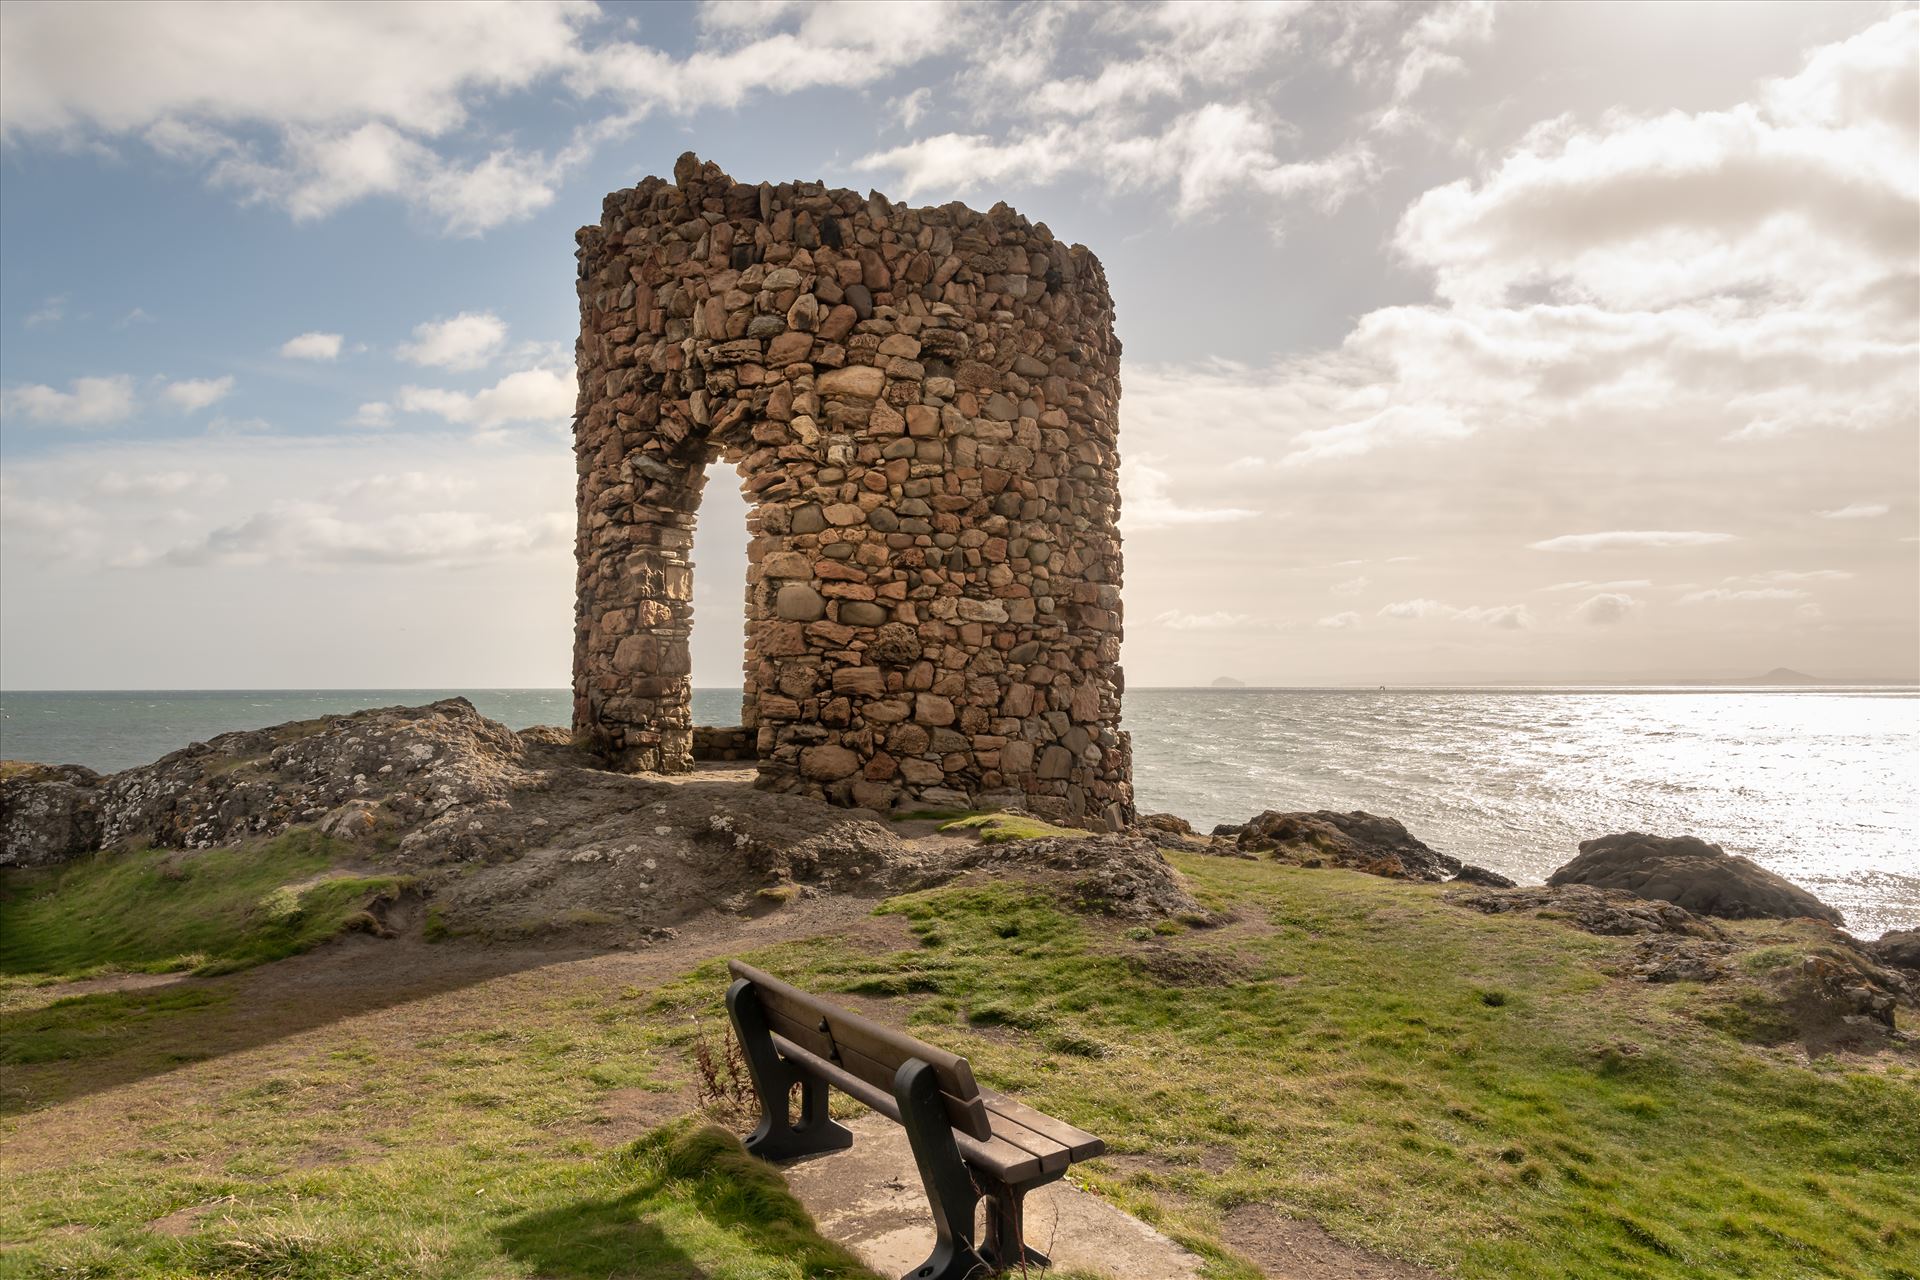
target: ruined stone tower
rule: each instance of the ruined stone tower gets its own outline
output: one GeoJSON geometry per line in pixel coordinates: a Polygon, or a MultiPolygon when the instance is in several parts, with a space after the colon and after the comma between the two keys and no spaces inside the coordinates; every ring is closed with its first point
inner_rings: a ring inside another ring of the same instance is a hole
{"type": "Polygon", "coordinates": [[[676,772],[691,769],[690,652],[693,526],[708,463],[723,459],[737,470],[750,507],[744,715],[763,786],[807,791],[843,805],[1017,803],[1052,819],[1111,826],[1132,818],[1129,738],[1120,730],[1121,550],[1116,526],[1118,358],[1112,304],[1098,259],[1000,204],[985,215],[957,204],[920,210],[816,183],[744,184],[687,153],[673,175],[608,195],[600,224],[579,230],[578,601],[574,671],[575,735],[627,768],[676,772]]]}

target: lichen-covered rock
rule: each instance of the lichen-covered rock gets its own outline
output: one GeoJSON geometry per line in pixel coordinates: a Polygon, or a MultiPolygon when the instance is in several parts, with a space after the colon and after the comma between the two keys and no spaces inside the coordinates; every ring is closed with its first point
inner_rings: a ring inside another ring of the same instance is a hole
{"type": "Polygon", "coordinates": [[[100,776],[83,766],[38,764],[18,761],[0,761],[0,867],[34,867],[58,864],[100,847],[100,776]]]}
{"type": "Polygon", "coordinates": [[[1629,891],[1643,897],[1673,902],[1696,913],[1734,919],[1811,917],[1836,925],[1844,925],[1844,916],[1800,887],[1743,857],[1727,854],[1720,847],[1692,837],[1664,837],[1629,832],[1580,842],[1580,855],[1549,876],[1549,885],[1582,884],[1629,891]]]}
{"type": "Polygon", "coordinates": [[[159,845],[194,848],[234,843],[249,837],[275,834],[293,825],[318,823],[351,800],[376,801],[397,825],[414,826],[485,798],[500,796],[524,778],[524,746],[513,732],[481,715],[462,697],[419,707],[392,707],[224,735],[177,751],[150,765],[115,774],[101,781],[100,841],[112,845],[141,837],[159,845]]]}
{"type": "Polygon", "coordinates": [[[1267,854],[1306,866],[1334,866],[1397,879],[1442,881],[1461,870],[1461,861],[1433,850],[1412,836],[1399,821],[1362,812],[1282,812],[1269,810],[1251,818],[1237,838],[1238,848],[1244,852],[1267,854]]]}
{"type": "Polygon", "coordinates": [[[1728,959],[1734,949],[1732,943],[1668,934],[1657,934],[1645,937],[1637,943],[1625,969],[1625,975],[1650,983],[1694,982],[1701,983],[1717,982],[1730,975],[1728,959]]]}
{"type": "Polygon", "coordinates": [[[1491,914],[1526,912],[1545,918],[1560,920],[1576,928],[1599,935],[1671,934],[1718,940],[1724,936],[1719,928],[1672,903],[1646,899],[1622,890],[1606,890],[1583,885],[1529,886],[1500,889],[1453,891],[1446,896],[1450,903],[1491,914]]]}
{"type": "Polygon", "coordinates": [[[1118,529],[1118,354],[1111,300],[1099,260],[1003,205],[981,214],[957,204],[918,209],[814,182],[742,183],[689,153],[676,163],[672,182],[655,177],[607,196],[599,223],[579,230],[576,456],[579,471],[574,723],[578,736],[623,769],[688,772],[699,747],[691,720],[692,529],[710,461],[731,463],[750,502],[744,719],[763,786],[871,809],[1015,791],[1026,809],[1056,822],[1119,830],[1132,819],[1130,740],[1120,729],[1121,547],[1118,529]]]}

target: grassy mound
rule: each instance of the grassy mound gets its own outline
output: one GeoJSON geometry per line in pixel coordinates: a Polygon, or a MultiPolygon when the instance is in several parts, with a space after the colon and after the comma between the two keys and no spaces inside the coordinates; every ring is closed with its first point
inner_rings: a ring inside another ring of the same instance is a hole
{"type": "Polygon", "coordinates": [[[39,871],[11,871],[0,877],[0,975],[76,976],[97,971],[217,973],[263,963],[302,951],[363,923],[368,900],[400,892],[412,883],[404,877],[346,875],[333,870],[350,849],[311,831],[295,830],[258,846],[191,851],[152,849],[101,853],[62,867],[39,871]]]}

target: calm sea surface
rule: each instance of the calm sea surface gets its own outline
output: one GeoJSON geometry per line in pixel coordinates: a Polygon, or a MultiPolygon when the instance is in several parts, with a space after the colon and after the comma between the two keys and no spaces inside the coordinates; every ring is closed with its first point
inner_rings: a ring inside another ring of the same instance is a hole
{"type": "MultiPolygon", "coordinates": [[[[1132,690],[1126,696],[1125,725],[1132,733],[1141,810],[1177,812],[1202,830],[1267,809],[1364,809],[1398,818],[1430,846],[1522,879],[1537,881],[1573,855],[1581,839],[1626,830],[1699,835],[1786,875],[1844,911],[1857,933],[1920,927],[1920,697],[1913,689],[1563,689],[1231,690],[1132,690]]],[[[0,693],[0,756],[122,769],[222,732],[374,706],[423,702],[457,693],[513,728],[568,722],[571,701],[565,690],[285,690],[256,692],[0,693]]],[[[694,710],[699,723],[734,723],[739,715],[737,690],[698,690],[694,710]]]]}

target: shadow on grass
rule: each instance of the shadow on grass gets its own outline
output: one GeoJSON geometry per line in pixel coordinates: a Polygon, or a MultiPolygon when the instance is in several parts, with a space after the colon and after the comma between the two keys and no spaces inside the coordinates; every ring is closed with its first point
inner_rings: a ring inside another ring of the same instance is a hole
{"type": "Polygon", "coordinates": [[[619,1276],[688,1280],[709,1275],[653,1219],[671,1219],[676,1235],[702,1246],[708,1255],[745,1252],[762,1265],[812,1280],[879,1280],[850,1251],[824,1238],[776,1169],[748,1155],[736,1136],[718,1127],[685,1120],[655,1130],[622,1152],[614,1164],[613,1176],[634,1181],[633,1189],[621,1195],[586,1199],[523,1215],[495,1230],[501,1248],[545,1277],[566,1280],[619,1276]]]}
{"type": "Polygon", "coordinates": [[[615,1197],[585,1200],[521,1216],[498,1229],[495,1236],[504,1250],[538,1275],[556,1280],[607,1280],[611,1277],[643,1277],[650,1280],[702,1280],[711,1274],[696,1264],[661,1228],[649,1220],[649,1203],[658,1184],[615,1197]]]}
{"type": "Polygon", "coordinates": [[[440,995],[519,972],[584,958],[596,949],[506,951],[354,935],[276,963],[217,977],[184,976],[173,982],[118,991],[93,991],[0,1016],[0,1116],[24,1114],[169,1071],[183,1064],[245,1051],[340,1021],[440,995]]]}

